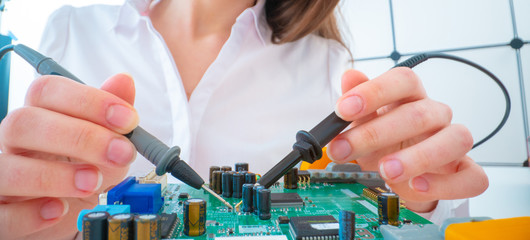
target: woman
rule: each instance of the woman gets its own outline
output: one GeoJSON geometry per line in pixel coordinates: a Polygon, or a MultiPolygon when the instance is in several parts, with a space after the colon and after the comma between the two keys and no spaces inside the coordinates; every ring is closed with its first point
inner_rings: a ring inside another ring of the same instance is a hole
{"type": "Polygon", "coordinates": [[[408,208],[417,212],[448,217],[455,207],[444,205],[439,199],[464,198],[481,194],[488,185],[486,174],[466,154],[472,146],[472,137],[465,127],[451,124],[451,112],[449,108],[428,98],[419,80],[410,69],[401,68],[393,69],[370,81],[362,73],[352,70],[344,72],[351,64],[350,56],[341,41],[333,13],[338,1],[319,1],[165,0],[160,1],[130,0],[120,7],[94,6],[76,9],[67,6],[59,10],[50,18],[41,47],[42,52],[58,61],[90,86],[102,85],[100,89],[84,86],[57,76],[39,77],[28,90],[25,107],[12,112],[0,126],[0,139],[3,182],[0,191],[3,203],[0,207],[0,238],[72,239],[76,235],[75,220],[80,209],[92,208],[97,202],[97,194],[123,179],[132,161],[129,174],[142,175],[151,170],[153,165],[140,158],[133,162],[136,157],[133,145],[121,135],[130,132],[138,123],[169,145],[182,147],[181,157],[205,178],[209,165],[230,165],[236,162],[250,162],[250,171],[264,173],[289,151],[297,130],[311,128],[336,107],[336,113],[355,127],[343,133],[329,144],[329,157],[340,163],[357,159],[364,170],[379,170],[389,186],[405,200],[408,208]],[[131,73],[114,75],[104,82],[107,77],[119,72],[131,73]]]}

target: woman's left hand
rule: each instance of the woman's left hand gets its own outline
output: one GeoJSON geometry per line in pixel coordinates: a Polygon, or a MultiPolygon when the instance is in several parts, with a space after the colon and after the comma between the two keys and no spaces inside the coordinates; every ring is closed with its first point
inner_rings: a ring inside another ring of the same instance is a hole
{"type": "Polygon", "coordinates": [[[456,124],[451,124],[452,112],[447,105],[437,102],[429,98],[419,79],[411,69],[402,67],[393,69],[370,81],[365,75],[355,70],[349,70],[342,77],[343,96],[337,101],[336,112],[343,120],[352,121],[352,128],[337,136],[328,146],[328,156],[339,164],[356,159],[363,170],[378,171],[390,187],[405,201],[408,208],[417,212],[429,212],[435,208],[439,199],[456,199],[472,197],[484,192],[488,186],[488,179],[482,168],[466,155],[473,145],[472,136],[466,127],[456,124]]]}

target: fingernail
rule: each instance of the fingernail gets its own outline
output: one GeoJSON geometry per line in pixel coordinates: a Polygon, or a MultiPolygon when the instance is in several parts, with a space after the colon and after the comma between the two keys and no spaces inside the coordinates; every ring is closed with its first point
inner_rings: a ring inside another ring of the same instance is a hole
{"type": "Polygon", "coordinates": [[[137,116],[136,112],[129,108],[122,105],[116,104],[109,106],[106,113],[106,118],[109,123],[114,126],[119,128],[126,129],[131,129],[137,125],[137,116]]]}
{"type": "Polygon", "coordinates": [[[415,177],[409,181],[409,187],[416,191],[423,192],[427,192],[429,189],[429,184],[427,180],[425,178],[421,177],[415,177]]]}
{"type": "Polygon", "coordinates": [[[391,159],[383,162],[380,166],[380,172],[382,176],[386,179],[393,179],[403,174],[403,166],[399,160],[395,159],[391,159]]]}
{"type": "Polygon", "coordinates": [[[74,178],[75,185],[79,190],[84,191],[90,192],[95,191],[101,187],[103,178],[101,172],[93,169],[80,169],[76,171],[74,178]]]}
{"type": "Polygon", "coordinates": [[[121,166],[129,164],[133,159],[135,155],[136,150],[135,150],[133,145],[129,141],[115,138],[111,141],[108,147],[107,153],[107,157],[108,159],[116,164],[121,166]]]}
{"type": "Polygon", "coordinates": [[[339,139],[332,141],[328,147],[328,156],[334,161],[344,161],[351,153],[351,147],[348,141],[343,139],[339,139]]]}
{"type": "Polygon", "coordinates": [[[41,207],[40,212],[41,217],[45,220],[50,220],[58,218],[65,215],[68,211],[69,207],[68,203],[65,200],[61,199],[51,199],[43,204],[41,207]]]}
{"type": "Polygon", "coordinates": [[[336,109],[337,114],[342,117],[352,117],[354,116],[361,111],[363,107],[363,103],[362,99],[358,96],[351,96],[344,99],[340,102],[337,104],[336,109]]]}

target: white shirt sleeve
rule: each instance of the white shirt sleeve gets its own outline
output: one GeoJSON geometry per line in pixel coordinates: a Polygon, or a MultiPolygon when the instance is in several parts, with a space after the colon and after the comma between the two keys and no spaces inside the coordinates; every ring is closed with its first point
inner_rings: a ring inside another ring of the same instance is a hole
{"type": "Polygon", "coordinates": [[[68,31],[70,19],[70,15],[72,10],[72,6],[63,6],[50,15],[44,31],[40,42],[39,51],[45,55],[50,57],[59,63],[64,54],[67,42],[68,31]]]}
{"type": "Polygon", "coordinates": [[[469,199],[459,199],[457,200],[438,200],[438,204],[434,210],[430,212],[424,213],[416,213],[420,216],[433,222],[434,224],[441,225],[445,219],[455,217],[469,217],[469,199]]]}

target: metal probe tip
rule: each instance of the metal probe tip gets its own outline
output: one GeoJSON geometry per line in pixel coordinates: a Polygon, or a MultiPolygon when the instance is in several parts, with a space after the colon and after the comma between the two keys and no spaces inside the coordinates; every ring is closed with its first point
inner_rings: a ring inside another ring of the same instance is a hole
{"type": "Polygon", "coordinates": [[[212,190],[205,185],[200,186],[205,190],[211,194],[219,200],[225,205],[231,209],[233,209],[233,208],[230,203],[229,203],[217,194],[212,190]]]}

